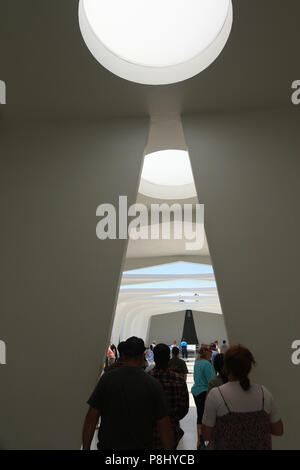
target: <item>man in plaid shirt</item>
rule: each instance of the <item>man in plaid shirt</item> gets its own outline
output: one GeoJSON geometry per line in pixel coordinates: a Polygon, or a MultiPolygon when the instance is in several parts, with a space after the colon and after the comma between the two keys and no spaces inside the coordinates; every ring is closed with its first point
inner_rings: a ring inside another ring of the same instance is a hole
{"type": "MultiPolygon", "coordinates": [[[[167,397],[170,411],[170,418],[174,432],[175,442],[174,450],[175,450],[184,433],[180,426],[180,420],[186,416],[189,410],[189,395],[186,383],[183,377],[168,368],[170,352],[169,346],[165,344],[158,344],[154,350],[154,354],[155,368],[148,373],[158,380],[159,380],[164,390],[167,397]]],[[[157,428],[155,426],[153,438],[153,449],[162,449],[157,428]]]]}

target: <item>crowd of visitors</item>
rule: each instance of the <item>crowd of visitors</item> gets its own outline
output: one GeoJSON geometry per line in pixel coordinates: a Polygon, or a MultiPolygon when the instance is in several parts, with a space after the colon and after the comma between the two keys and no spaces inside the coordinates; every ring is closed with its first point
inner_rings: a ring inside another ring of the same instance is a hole
{"type": "MultiPolygon", "coordinates": [[[[146,349],[143,339],[132,337],[115,347],[111,342],[107,351],[105,369],[88,401],[89,407],[83,429],[83,449],[89,450],[99,419],[98,450],[175,450],[184,433],[179,423],[189,412],[189,395],[186,382],[188,371],[186,363],[187,357],[187,343],[183,340],[179,348],[175,340],[171,346],[154,342],[146,349]]],[[[191,389],[197,411],[197,449],[202,450],[267,450],[272,448],[271,435],[281,436],[283,432],[283,425],[272,395],[264,386],[250,382],[249,375],[255,362],[253,355],[248,349],[240,345],[228,346],[225,340],[219,348],[218,340],[208,345],[201,345],[194,366],[194,383],[191,389]]]]}

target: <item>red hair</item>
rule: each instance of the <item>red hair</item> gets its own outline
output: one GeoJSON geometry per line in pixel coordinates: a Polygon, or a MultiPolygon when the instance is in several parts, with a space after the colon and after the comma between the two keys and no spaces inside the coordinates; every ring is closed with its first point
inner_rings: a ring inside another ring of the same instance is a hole
{"type": "Polygon", "coordinates": [[[238,345],[234,345],[227,349],[224,356],[224,365],[227,375],[231,375],[235,378],[239,380],[241,386],[245,391],[249,390],[250,386],[250,382],[248,376],[252,368],[252,366],[256,364],[255,360],[250,350],[239,344],[238,345]]]}

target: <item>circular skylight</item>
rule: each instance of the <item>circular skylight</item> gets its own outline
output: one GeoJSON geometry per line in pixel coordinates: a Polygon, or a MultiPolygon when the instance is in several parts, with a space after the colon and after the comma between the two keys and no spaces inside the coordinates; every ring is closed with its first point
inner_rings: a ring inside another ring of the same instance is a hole
{"type": "Polygon", "coordinates": [[[177,82],[191,77],[199,73],[211,64],[221,52],[226,43],[229,36],[232,24],[232,5],[231,0],[79,0],[79,19],[81,31],[84,39],[91,52],[102,65],[112,72],[121,77],[135,82],[147,84],[163,84],[177,82]]]}
{"type": "Polygon", "coordinates": [[[146,155],[144,162],[142,174],[142,178],[151,183],[166,186],[179,186],[193,183],[193,176],[190,162],[188,152],[179,150],[165,150],[156,152],[146,155]]]}

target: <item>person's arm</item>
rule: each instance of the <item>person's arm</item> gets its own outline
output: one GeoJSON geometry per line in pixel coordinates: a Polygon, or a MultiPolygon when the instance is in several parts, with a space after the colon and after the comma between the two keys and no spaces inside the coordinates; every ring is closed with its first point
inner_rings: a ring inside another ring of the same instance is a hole
{"type": "Polygon", "coordinates": [[[207,382],[208,383],[215,377],[216,373],[214,368],[212,364],[208,363],[207,362],[204,372],[207,382]]]}
{"type": "Polygon", "coordinates": [[[174,442],[174,435],[173,430],[169,416],[165,416],[164,418],[158,420],[157,423],[157,427],[159,435],[163,450],[174,450],[175,443],[174,442]]]}
{"type": "Polygon", "coordinates": [[[217,409],[216,394],[216,390],[212,389],[206,398],[204,411],[202,421],[202,427],[201,427],[203,439],[205,441],[211,441],[214,429],[216,422],[217,409]]]}
{"type": "Polygon", "coordinates": [[[91,443],[95,432],[96,427],[100,417],[100,411],[94,408],[90,407],[86,416],[83,428],[82,439],[83,450],[90,450],[91,443]]]}
{"type": "Polygon", "coordinates": [[[214,427],[207,426],[203,424],[202,425],[201,429],[202,433],[202,436],[204,441],[211,441],[214,427]]]}
{"type": "Polygon", "coordinates": [[[283,424],[282,420],[280,420],[274,423],[271,423],[271,434],[277,436],[282,436],[284,431],[283,424]]]}
{"type": "Polygon", "coordinates": [[[187,379],[188,369],[185,362],[182,359],[181,361],[181,367],[179,371],[178,372],[183,375],[182,376],[182,378],[183,376],[185,383],[187,379]]]}
{"type": "Polygon", "coordinates": [[[208,386],[207,395],[208,395],[210,391],[214,388],[218,386],[216,382],[216,377],[215,377],[209,381],[208,386]]]}
{"type": "Polygon", "coordinates": [[[183,369],[184,375],[184,380],[186,381],[187,379],[188,369],[185,362],[183,360],[184,371],[183,369]]]}
{"type": "Polygon", "coordinates": [[[189,395],[186,383],[184,383],[186,382],[182,383],[182,389],[180,395],[178,406],[178,410],[176,414],[177,415],[176,417],[179,421],[184,418],[187,414],[189,410],[189,395]]]}
{"type": "Polygon", "coordinates": [[[271,401],[270,420],[270,426],[271,434],[275,435],[276,436],[282,436],[284,431],[283,428],[283,423],[280,417],[280,414],[277,406],[272,395],[269,391],[265,386],[262,386],[264,394],[268,399],[269,397],[271,401]]]}

